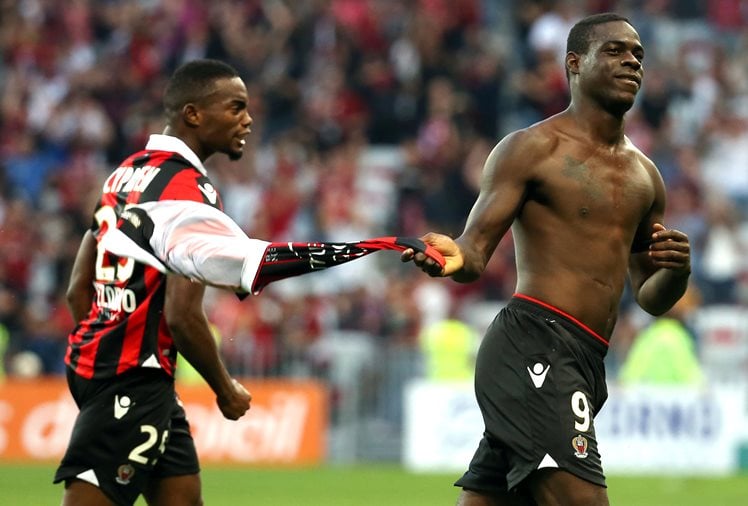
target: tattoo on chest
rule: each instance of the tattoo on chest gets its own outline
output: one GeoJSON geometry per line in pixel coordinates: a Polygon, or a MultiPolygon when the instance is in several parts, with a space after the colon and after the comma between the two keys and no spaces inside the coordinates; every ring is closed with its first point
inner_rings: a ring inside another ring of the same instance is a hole
{"type": "Polygon", "coordinates": [[[588,197],[594,200],[599,200],[604,197],[604,193],[600,181],[595,178],[591,170],[586,164],[567,155],[564,159],[564,166],[561,172],[564,176],[579,182],[583,192],[588,197]]]}

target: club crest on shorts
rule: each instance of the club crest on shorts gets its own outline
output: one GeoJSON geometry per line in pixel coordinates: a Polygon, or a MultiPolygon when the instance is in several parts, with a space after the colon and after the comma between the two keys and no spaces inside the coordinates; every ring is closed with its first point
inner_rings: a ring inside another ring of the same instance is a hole
{"type": "Polygon", "coordinates": [[[580,434],[572,439],[572,446],[575,451],[575,457],[582,459],[587,457],[588,455],[587,451],[588,447],[588,442],[586,438],[580,434]]]}
{"type": "Polygon", "coordinates": [[[115,479],[116,482],[122,485],[128,485],[135,473],[135,469],[129,464],[123,464],[118,467],[117,472],[117,476],[115,479]]]}

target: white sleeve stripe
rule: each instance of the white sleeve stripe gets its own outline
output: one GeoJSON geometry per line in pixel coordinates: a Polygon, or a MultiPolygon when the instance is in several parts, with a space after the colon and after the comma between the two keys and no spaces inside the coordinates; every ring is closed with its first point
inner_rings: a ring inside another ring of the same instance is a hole
{"type": "Polygon", "coordinates": [[[241,286],[243,291],[256,295],[260,293],[253,288],[260,268],[264,259],[264,256],[270,243],[264,241],[252,240],[258,244],[251,248],[246,256],[241,275],[241,286]]]}
{"type": "Polygon", "coordinates": [[[255,276],[269,242],[249,238],[233,220],[220,210],[199,202],[179,200],[167,200],[143,203],[135,206],[145,211],[154,224],[154,230],[149,242],[157,258],[172,271],[212,286],[225,287],[250,293],[255,276]]]}

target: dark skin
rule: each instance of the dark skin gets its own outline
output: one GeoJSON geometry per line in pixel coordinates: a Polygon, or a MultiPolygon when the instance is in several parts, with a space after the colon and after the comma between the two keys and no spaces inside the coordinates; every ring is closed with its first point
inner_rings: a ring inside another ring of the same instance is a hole
{"type": "MultiPolygon", "coordinates": [[[[250,409],[251,396],[243,386],[231,377],[222,362],[203,309],[205,286],[176,275],[168,275],[166,282],[164,316],[180,354],[199,372],[216,395],[216,402],[224,417],[236,421],[250,409]]],[[[217,80],[211,93],[194,103],[187,103],[181,109],[168,115],[168,123],[163,133],[180,138],[203,162],[214,153],[223,153],[233,160],[239,159],[243,153],[244,138],[249,134],[252,121],[247,109],[248,101],[247,90],[242,80],[237,77],[217,80]]],[[[76,321],[81,321],[88,314],[94,294],[96,248],[98,243],[89,230],[82,240],[74,265],[67,293],[67,299],[70,310],[76,321]]],[[[203,504],[199,474],[160,479],[152,482],[144,493],[148,505],[169,506],[197,506],[203,504]]],[[[62,506],[107,506],[113,504],[97,487],[81,480],[70,480],[66,485],[62,506]]]]}
{"type": "MultiPolygon", "coordinates": [[[[690,249],[687,235],[663,226],[666,199],[664,184],[656,166],[624,136],[624,114],[632,105],[641,84],[643,51],[638,34],[627,22],[617,21],[596,25],[594,38],[586,54],[567,53],[566,64],[570,79],[571,103],[565,111],[528,128],[510,134],[497,145],[486,160],[480,192],[461,235],[457,239],[431,232],[421,238],[439,250],[447,260],[444,269],[421,253],[406,249],[401,260],[412,261],[431,276],[451,277],[458,282],[471,282],[480,276],[498,244],[511,227],[514,239],[518,279],[516,290],[568,312],[603,337],[610,338],[617,320],[618,306],[628,276],[638,305],[648,312],[658,316],[670,309],[686,290],[690,271],[690,249]]],[[[536,471],[524,482],[538,505],[608,505],[607,490],[560,469],[536,471]]],[[[516,495],[489,496],[465,489],[457,502],[461,506],[484,506],[528,504],[516,495]]]]}

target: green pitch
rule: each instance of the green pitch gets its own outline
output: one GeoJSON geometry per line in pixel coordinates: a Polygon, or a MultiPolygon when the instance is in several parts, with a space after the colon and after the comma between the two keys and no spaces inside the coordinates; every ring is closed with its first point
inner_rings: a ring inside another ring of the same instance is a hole
{"type": "MultiPolygon", "coordinates": [[[[410,474],[396,466],[367,465],[351,467],[326,467],[307,469],[260,469],[207,467],[203,472],[204,499],[207,506],[263,505],[285,506],[453,506],[459,490],[450,485],[457,475],[435,474],[410,474]]],[[[705,505],[738,506],[748,504],[748,474],[724,478],[609,477],[611,504],[615,506],[701,506],[705,505]]],[[[63,486],[50,484],[54,465],[17,465],[0,463],[0,503],[9,506],[35,506],[59,504],[63,486]]]]}

